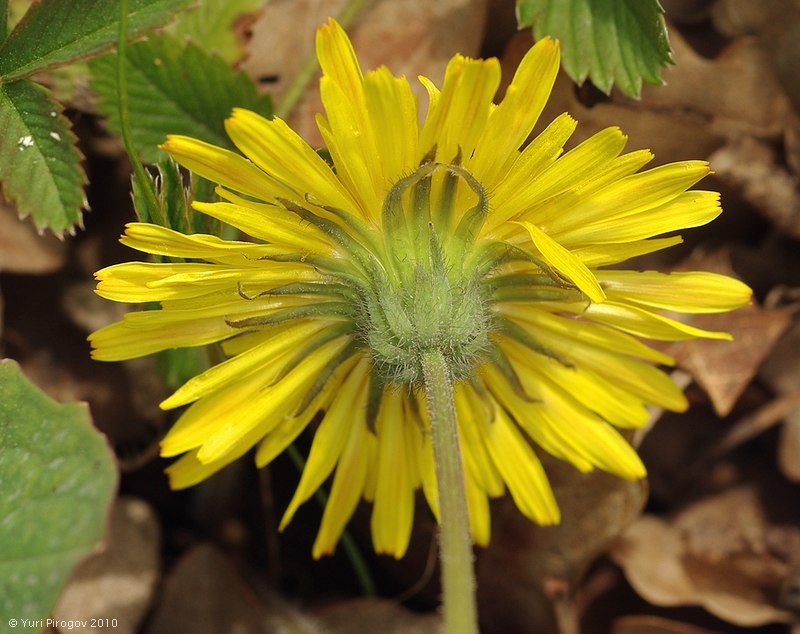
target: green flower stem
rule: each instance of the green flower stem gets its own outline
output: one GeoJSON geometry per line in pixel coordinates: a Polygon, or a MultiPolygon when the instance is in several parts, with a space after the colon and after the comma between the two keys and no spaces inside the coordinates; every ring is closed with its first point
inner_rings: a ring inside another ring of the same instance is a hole
{"type": "MultiPolygon", "coordinates": [[[[303,62],[299,70],[292,79],[279,104],[275,109],[275,116],[285,119],[294,109],[305,90],[314,78],[319,68],[318,61],[313,49],[303,62]]],[[[367,4],[371,0],[349,0],[336,19],[345,30],[367,4]]]]}
{"type": "Polygon", "coordinates": [[[139,183],[144,193],[150,218],[139,218],[143,221],[148,221],[163,226],[167,226],[166,219],[152,187],[152,183],[145,170],[139,158],[134,145],[130,126],[128,106],[128,93],[126,69],[126,58],[128,23],[128,0],[120,0],[120,8],[117,50],[117,84],[120,124],[124,146],[129,158],[136,179],[139,183]]]}
{"type": "Polygon", "coordinates": [[[444,621],[446,634],[478,634],[472,547],[460,449],[453,398],[453,389],[449,370],[443,354],[438,350],[430,350],[423,353],[422,366],[431,424],[440,512],[440,557],[442,576],[444,621]]]}

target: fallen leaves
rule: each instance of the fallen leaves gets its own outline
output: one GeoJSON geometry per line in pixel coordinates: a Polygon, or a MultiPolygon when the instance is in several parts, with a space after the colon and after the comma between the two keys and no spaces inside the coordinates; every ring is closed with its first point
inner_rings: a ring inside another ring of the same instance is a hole
{"type": "MultiPolygon", "coordinates": [[[[150,606],[160,574],[159,547],[159,526],[153,510],[143,501],[132,498],[120,498],[116,503],[112,516],[110,529],[104,549],[81,563],[74,572],[53,611],[53,618],[62,621],[85,621],[86,614],[97,620],[113,619],[116,625],[113,629],[120,634],[135,634],[150,606]]],[[[68,631],[83,634],[95,633],[98,628],[89,623],[79,623],[68,631]]]]}
{"type": "Polygon", "coordinates": [[[741,626],[752,627],[773,622],[794,622],[794,616],[780,605],[781,588],[800,552],[800,530],[795,526],[778,526],[770,523],[760,500],[760,493],[753,486],[741,486],[712,496],[688,506],[668,521],[648,514],[629,527],[611,551],[611,558],[621,566],[634,589],[649,602],[659,606],[700,605],[723,620],[741,626]],[[781,542],[789,547],[789,552],[778,552],[771,543],[778,535],[781,542]]]}

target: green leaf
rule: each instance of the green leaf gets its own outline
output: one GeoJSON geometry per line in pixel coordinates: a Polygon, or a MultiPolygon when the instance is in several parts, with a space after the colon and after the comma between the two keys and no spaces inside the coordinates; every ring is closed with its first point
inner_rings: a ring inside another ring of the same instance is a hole
{"type": "MultiPolygon", "coordinates": [[[[127,55],[127,74],[129,97],[129,113],[134,143],[145,162],[156,163],[163,154],[155,147],[164,141],[167,134],[184,134],[224,147],[233,148],[224,128],[224,121],[235,106],[251,109],[265,116],[271,116],[272,110],[268,95],[258,96],[252,80],[242,72],[235,72],[220,58],[209,54],[193,44],[181,48],[171,36],[161,35],[130,46],[127,55]]],[[[111,129],[119,135],[120,131],[116,83],[116,53],[91,60],[92,86],[99,98],[98,108],[108,117],[111,129]]]]}
{"type": "Polygon", "coordinates": [[[32,215],[37,228],[48,228],[57,234],[69,229],[81,221],[80,210],[84,203],[83,185],[87,182],[80,164],[81,155],[74,144],[75,138],[70,129],[68,120],[61,114],[61,106],[53,99],[45,88],[29,80],[24,79],[6,84],[0,82],[0,175],[5,195],[15,202],[21,217],[32,215]]]}
{"type": "Polygon", "coordinates": [[[92,426],[86,405],[77,403],[59,404],[50,399],[27,381],[14,361],[4,360],[0,363],[0,484],[0,620],[4,632],[9,620],[38,619],[46,618],[73,567],[92,550],[103,534],[117,481],[115,461],[106,441],[92,426]]]}
{"type": "MultiPolygon", "coordinates": [[[[0,49],[0,78],[9,81],[108,50],[116,43],[118,32],[119,0],[43,0],[33,4],[0,49]]],[[[189,6],[193,0],[129,0],[129,37],[135,36],[172,18],[175,12],[189,6]]]]}
{"type": "Polygon", "coordinates": [[[9,8],[8,5],[8,0],[0,0],[0,43],[2,43],[6,38],[8,34],[9,8]]]}
{"type": "Polygon", "coordinates": [[[561,41],[563,66],[572,79],[581,84],[587,77],[599,88],[608,94],[615,81],[621,90],[629,96],[639,96],[643,79],[650,84],[661,85],[660,67],[673,63],[662,10],[658,0],[517,0],[517,19],[520,26],[533,26],[534,36],[538,39],[548,35],[561,41]]]}
{"type": "Polygon", "coordinates": [[[182,14],[167,30],[181,41],[189,40],[202,47],[206,51],[217,54],[230,64],[239,60],[245,53],[243,45],[239,42],[233,27],[237,19],[256,11],[264,4],[264,0],[203,0],[196,9],[182,14]]]}

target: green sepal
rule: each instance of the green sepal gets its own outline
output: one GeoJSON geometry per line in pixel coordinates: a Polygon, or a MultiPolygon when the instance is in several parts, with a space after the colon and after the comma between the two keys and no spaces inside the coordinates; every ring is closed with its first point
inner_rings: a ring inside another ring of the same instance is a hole
{"type": "Polygon", "coordinates": [[[260,293],[254,297],[273,295],[310,295],[332,297],[338,297],[352,301],[356,300],[357,296],[351,287],[344,284],[333,282],[299,282],[284,285],[260,293]]]}
{"type": "Polygon", "coordinates": [[[585,295],[580,291],[576,289],[565,289],[552,286],[548,287],[505,286],[491,291],[491,297],[494,302],[513,302],[517,301],[532,302],[558,302],[569,303],[582,301],[586,299],[585,295]]]}
{"type": "Polygon", "coordinates": [[[346,302],[329,302],[317,303],[308,305],[277,310],[267,315],[235,320],[225,319],[226,324],[234,328],[251,328],[268,326],[294,319],[328,317],[353,317],[353,306],[346,302]]]}
{"type": "Polygon", "coordinates": [[[447,166],[451,171],[464,180],[478,197],[478,203],[463,215],[456,228],[454,234],[462,253],[466,253],[473,245],[488,215],[488,197],[482,185],[466,170],[458,166],[447,166]]]}
{"type": "Polygon", "coordinates": [[[366,408],[366,423],[368,428],[371,433],[376,434],[376,429],[377,417],[380,410],[381,401],[387,384],[384,380],[377,366],[373,363],[369,379],[366,408]]]}
{"type": "MultiPolygon", "coordinates": [[[[507,356],[497,344],[493,344],[487,350],[485,354],[493,366],[500,371],[517,395],[524,400],[530,402],[536,402],[536,400],[529,396],[523,386],[516,371],[507,356]]],[[[488,393],[487,398],[481,400],[495,401],[491,398],[488,398],[488,393]]]]}
{"type": "Polygon", "coordinates": [[[537,353],[552,359],[564,366],[573,368],[574,364],[535,339],[529,332],[509,319],[498,315],[494,319],[493,323],[497,331],[523,345],[537,353]]]}
{"type": "Polygon", "coordinates": [[[314,352],[325,344],[339,337],[352,332],[355,324],[345,321],[340,323],[327,326],[322,330],[302,345],[277,374],[270,385],[276,384],[281,380],[314,352]]]}
{"type": "Polygon", "coordinates": [[[338,245],[354,258],[353,264],[359,264],[365,273],[369,268],[370,252],[339,225],[332,221],[321,217],[309,210],[285,198],[276,197],[276,201],[287,210],[292,212],[307,222],[320,229],[338,245]]]}
{"type": "Polygon", "coordinates": [[[314,382],[295,411],[293,416],[298,416],[313,402],[323,389],[336,369],[345,361],[355,354],[362,346],[361,342],[354,339],[347,343],[319,373],[314,382]]]}

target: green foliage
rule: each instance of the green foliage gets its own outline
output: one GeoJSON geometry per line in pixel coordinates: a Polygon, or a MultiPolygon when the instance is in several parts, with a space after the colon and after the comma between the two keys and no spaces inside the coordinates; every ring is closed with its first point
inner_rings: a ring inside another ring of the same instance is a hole
{"type": "MultiPolygon", "coordinates": [[[[270,117],[272,112],[269,96],[258,97],[253,81],[242,72],[234,72],[221,58],[209,54],[192,43],[182,48],[173,37],[162,35],[129,46],[127,55],[128,101],[133,140],[145,162],[156,163],[161,155],[156,146],[163,142],[167,134],[182,134],[192,136],[220,146],[233,148],[222,124],[235,106],[248,108],[270,117]]],[[[92,86],[99,96],[99,109],[108,117],[109,125],[114,132],[121,133],[114,71],[117,63],[116,53],[93,60],[90,64],[92,75],[92,86]]]]}
{"type": "Polygon", "coordinates": [[[672,63],[672,59],[662,9],[658,0],[517,0],[517,18],[520,26],[532,26],[536,39],[548,35],[561,40],[563,67],[574,80],[580,84],[588,77],[599,88],[608,94],[615,81],[624,93],[630,96],[639,96],[643,80],[656,85],[661,84],[660,67],[672,63]]]}
{"type": "MultiPolygon", "coordinates": [[[[33,4],[0,48],[0,79],[7,81],[24,77],[43,70],[58,66],[108,50],[115,44],[118,32],[119,0],[43,0],[33,4]]],[[[129,36],[134,36],[169,20],[175,12],[190,5],[193,0],[129,0],[129,36]]]]}
{"type": "Polygon", "coordinates": [[[7,0],[0,0],[0,44],[4,41],[8,34],[9,9],[7,0]]]}
{"type": "Polygon", "coordinates": [[[117,479],[113,456],[104,438],[92,427],[86,406],[78,403],[57,404],[27,382],[14,361],[4,360],[0,362],[0,481],[2,488],[0,499],[0,621],[4,628],[10,619],[41,619],[47,616],[73,567],[91,551],[103,534],[117,479]]]}
{"type": "Polygon", "coordinates": [[[80,221],[80,210],[83,203],[83,186],[87,180],[79,164],[81,156],[74,144],[75,138],[70,129],[68,120],[61,114],[61,107],[42,86],[26,79],[0,84],[0,178],[4,183],[4,194],[15,202],[21,216],[31,215],[37,227],[47,227],[58,233],[67,230],[80,221]]]}
{"type": "MultiPolygon", "coordinates": [[[[31,215],[38,228],[48,228],[58,234],[80,223],[86,178],[68,121],[61,114],[63,108],[44,87],[24,78],[40,71],[52,69],[101,52],[112,47],[116,43],[120,5],[118,0],[42,0],[33,4],[0,46],[0,175],[6,197],[15,202],[21,217],[31,215]]],[[[191,4],[192,0],[130,0],[131,35],[135,35],[167,21],[177,11],[191,4]]],[[[9,15],[7,0],[0,0],[0,36],[4,36],[9,15]]],[[[10,7],[20,9],[18,1],[10,7]]]]}
{"type": "Polygon", "coordinates": [[[264,4],[264,0],[203,0],[196,8],[181,15],[167,30],[182,42],[188,39],[201,47],[206,51],[217,54],[231,65],[241,58],[244,52],[243,48],[237,40],[233,27],[236,20],[242,16],[257,10],[264,4]]]}

